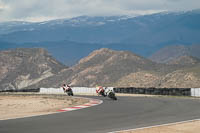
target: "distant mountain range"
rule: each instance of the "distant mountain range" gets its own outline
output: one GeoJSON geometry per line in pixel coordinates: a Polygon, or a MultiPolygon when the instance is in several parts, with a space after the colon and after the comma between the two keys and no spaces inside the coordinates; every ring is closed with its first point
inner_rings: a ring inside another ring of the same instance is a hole
{"type": "Polygon", "coordinates": [[[116,50],[128,50],[145,57],[150,56],[160,49],[170,45],[179,44],[186,46],[194,44],[200,45],[200,10],[192,10],[194,11],[180,12],[166,12],[149,15],[135,17],[127,16],[96,17],[83,16],[70,19],[62,19],[36,23],[24,22],[8,22],[0,23],[0,50],[13,48],[26,47],[42,47],[47,49],[58,60],[68,65],[74,65],[80,59],[87,55],[94,50],[97,49],[107,47],[116,50]]]}

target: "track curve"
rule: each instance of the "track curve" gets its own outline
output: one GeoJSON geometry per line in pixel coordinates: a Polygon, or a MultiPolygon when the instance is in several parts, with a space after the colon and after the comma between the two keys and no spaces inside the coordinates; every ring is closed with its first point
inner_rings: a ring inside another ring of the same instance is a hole
{"type": "Polygon", "coordinates": [[[55,114],[42,116],[38,116],[34,117],[0,121],[0,133],[56,133],[61,133],[65,132],[74,133],[102,133],[114,131],[118,130],[151,126],[159,124],[163,124],[200,118],[200,99],[171,98],[159,97],[118,97],[118,101],[113,101],[109,99],[101,97],[88,97],[91,98],[98,98],[104,101],[104,103],[97,106],[92,107],[74,111],[55,114]]]}

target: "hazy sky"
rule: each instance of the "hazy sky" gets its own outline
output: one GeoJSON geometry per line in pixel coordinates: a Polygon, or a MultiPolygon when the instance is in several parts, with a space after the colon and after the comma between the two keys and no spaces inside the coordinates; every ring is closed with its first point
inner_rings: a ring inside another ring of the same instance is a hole
{"type": "Polygon", "coordinates": [[[140,15],[159,12],[163,11],[186,10],[190,10],[200,8],[200,0],[0,0],[0,21],[22,20],[29,21],[41,21],[53,19],[64,18],[69,18],[84,15],[95,16],[99,15],[103,16],[120,15],[133,15],[135,14],[140,15]]]}

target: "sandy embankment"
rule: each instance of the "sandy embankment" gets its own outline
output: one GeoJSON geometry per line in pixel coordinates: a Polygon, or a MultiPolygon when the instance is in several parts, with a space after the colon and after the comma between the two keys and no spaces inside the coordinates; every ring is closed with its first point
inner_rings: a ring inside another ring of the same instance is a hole
{"type": "Polygon", "coordinates": [[[57,110],[72,106],[79,105],[83,104],[88,102],[88,100],[79,98],[75,98],[69,97],[65,95],[35,95],[19,94],[15,95],[1,94],[0,97],[0,120],[6,119],[23,117],[36,115],[49,114],[53,113],[58,112],[57,110]]]}

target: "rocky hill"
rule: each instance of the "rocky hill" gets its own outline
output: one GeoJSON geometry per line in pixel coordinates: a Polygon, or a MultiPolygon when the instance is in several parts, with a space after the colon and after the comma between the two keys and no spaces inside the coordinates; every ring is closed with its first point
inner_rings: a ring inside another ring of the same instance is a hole
{"type": "Polygon", "coordinates": [[[200,59],[200,45],[192,45],[188,46],[180,45],[170,45],[172,46],[167,46],[161,49],[156,52],[151,56],[148,58],[151,59],[153,61],[160,63],[167,63],[172,62],[180,57],[187,56],[187,57],[191,56],[196,57],[200,59]]]}
{"type": "Polygon", "coordinates": [[[66,68],[66,67],[58,62],[53,58],[50,56],[46,50],[39,48],[25,48],[27,49],[19,48],[21,49],[16,49],[4,51],[0,51],[0,90],[13,89],[20,89],[36,84],[40,81],[57,74],[63,69],[66,68]]]}
{"type": "Polygon", "coordinates": [[[186,66],[187,65],[195,65],[199,63],[200,63],[200,59],[195,57],[189,56],[181,56],[177,58],[175,58],[166,63],[169,64],[174,64],[186,66]]]}
{"type": "Polygon", "coordinates": [[[130,73],[145,70],[154,71],[159,68],[158,67],[155,63],[149,60],[142,57],[136,55],[130,52],[120,51],[116,51],[105,48],[99,50],[97,50],[93,52],[88,56],[80,60],[78,64],[68,69],[63,71],[58,75],[54,77],[46,79],[41,82],[41,86],[45,86],[49,80],[54,81],[55,84],[51,84],[52,86],[57,87],[61,85],[63,83],[70,83],[75,86],[88,86],[105,85],[109,86],[118,81],[118,79],[127,75],[130,73]]]}
{"type": "Polygon", "coordinates": [[[166,88],[199,88],[200,86],[200,66],[196,66],[189,69],[189,68],[181,70],[177,70],[162,76],[158,74],[150,72],[143,71],[135,73],[132,73],[126,76],[121,78],[118,82],[114,84],[114,86],[123,87],[147,87],[166,88]]]}
{"type": "MultiPolygon", "coordinates": [[[[159,64],[134,54],[130,52],[122,51],[116,51],[105,48],[101,49],[93,52],[88,56],[80,60],[78,64],[74,66],[64,70],[60,74],[41,81],[36,87],[42,86],[43,87],[58,87],[65,83],[69,83],[74,86],[91,86],[93,87],[97,85],[112,86],[121,86],[125,87],[129,86],[142,87],[163,87],[166,80],[165,78],[169,77],[168,73],[169,74],[179,70],[180,69],[185,69],[189,67],[175,65],[171,65],[159,64]]],[[[173,86],[173,84],[169,84],[169,86],[173,86]]],[[[178,77],[179,79],[182,77],[178,77]]],[[[184,82],[183,85],[184,87],[184,82]]]]}
{"type": "Polygon", "coordinates": [[[163,48],[159,50],[150,57],[151,60],[157,62],[161,63],[165,63],[169,62],[169,61],[179,57],[182,56],[190,55],[189,54],[188,48],[184,47],[186,46],[180,45],[171,45],[173,46],[168,46],[163,48]]]}
{"type": "Polygon", "coordinates": [[[122,87],[156,87],[160,88],[167,87],[175,87],[179,88],[190,87],[200,87],[200,64],[196,58],[192,57],[183,57],[170,64],[160,64],[127,51],[117,51],[105,48],[103,48],[98,50],[94,51],[86,57],[80,60],[77,64],[73,66],[68,68],[59,63],[50,56],[48,54],[44,49],[21,49],[6,51],[2,51],[0,54],[1,63],[0,64],[0,77],[1,75],[0,82],[1,88],[4,89],[38,88],[43,87],[60,87],[64,83],[70,84],[73,86],[79,86],[94,87],[97,85],[109,86],[122,87]],[[188,63],[193,63],[192,65],[188,65],[188,63]]]}
{"type": "Polygon", "coordinates": [[[144,58],[136,55],[132,53],[123,51],[115,51],[108,49],[103,49],[105,48],[92,52],[88,57],[82,59],[73,69],[76,74],[75,75],[71,82],[76,85],[82,86],[86,85],[87,86],[94,86],[98,84],[112,85],[112,83],[116,82],[119,78],[123,77],[132,72],[137,72],[143,70],[155,71],[156,67],[155,63],[151,62],[151,61],[144,58]],[[85,83],[89,83],[90,84],[85,84],[85,83]]]}
{"type": "Polygon", "coordinates": [[[162,88],[166,87],[173,88],[199,88],[200,86],[200,73],[196,71],[199,71],[200,70],[200,66],[194,66],[196,67],[181,70],[178,70],[168,74],[160,79],[159,82],[159,83],[158,87],[162,87],[162,88]]]}
{"type": "Polygon", "coordinates": [[[167,65],[163,64],[159,64],[134,54],[130,52],[122,51],[116,51],[104,48],[93,52],[88,56],[79,61],[79,63],[75,66],[66,71],[68,74],[71,70],[71,78],[66,78],[72,85],[79,86],[94,86],[98,84],[108,86],[120,86],[151,87],[156,87],[160,88],[169,87],[178,87],[176,88],[183,87],[181,88],[188,87],[199,87],[200,85],[198,83],[200,80],[198,71],[199,65],[199,60],[193,57],[184,57],[180,58],[180,63],[179,60],[174,64],[167,65]]]}
{"type": "Polygon", "coordinates": [[[175,59],[169,61],[165,68],[166,69],[171,68],[169,67],[170,65],[172,69],[171,73],[169,70],[167,73],[161,75],[160,72],[156,71],[141,71],[134,73],[130,73],[130,74],[126,76],[121,78],[114,86],[120,86],[122,87],[127,86],[132,87],[130,86],[139,87],[148,87],[167,88],[199,88],[200,86],[200,60],[197,58],[190,56],[182,56],[175,59]]]}

